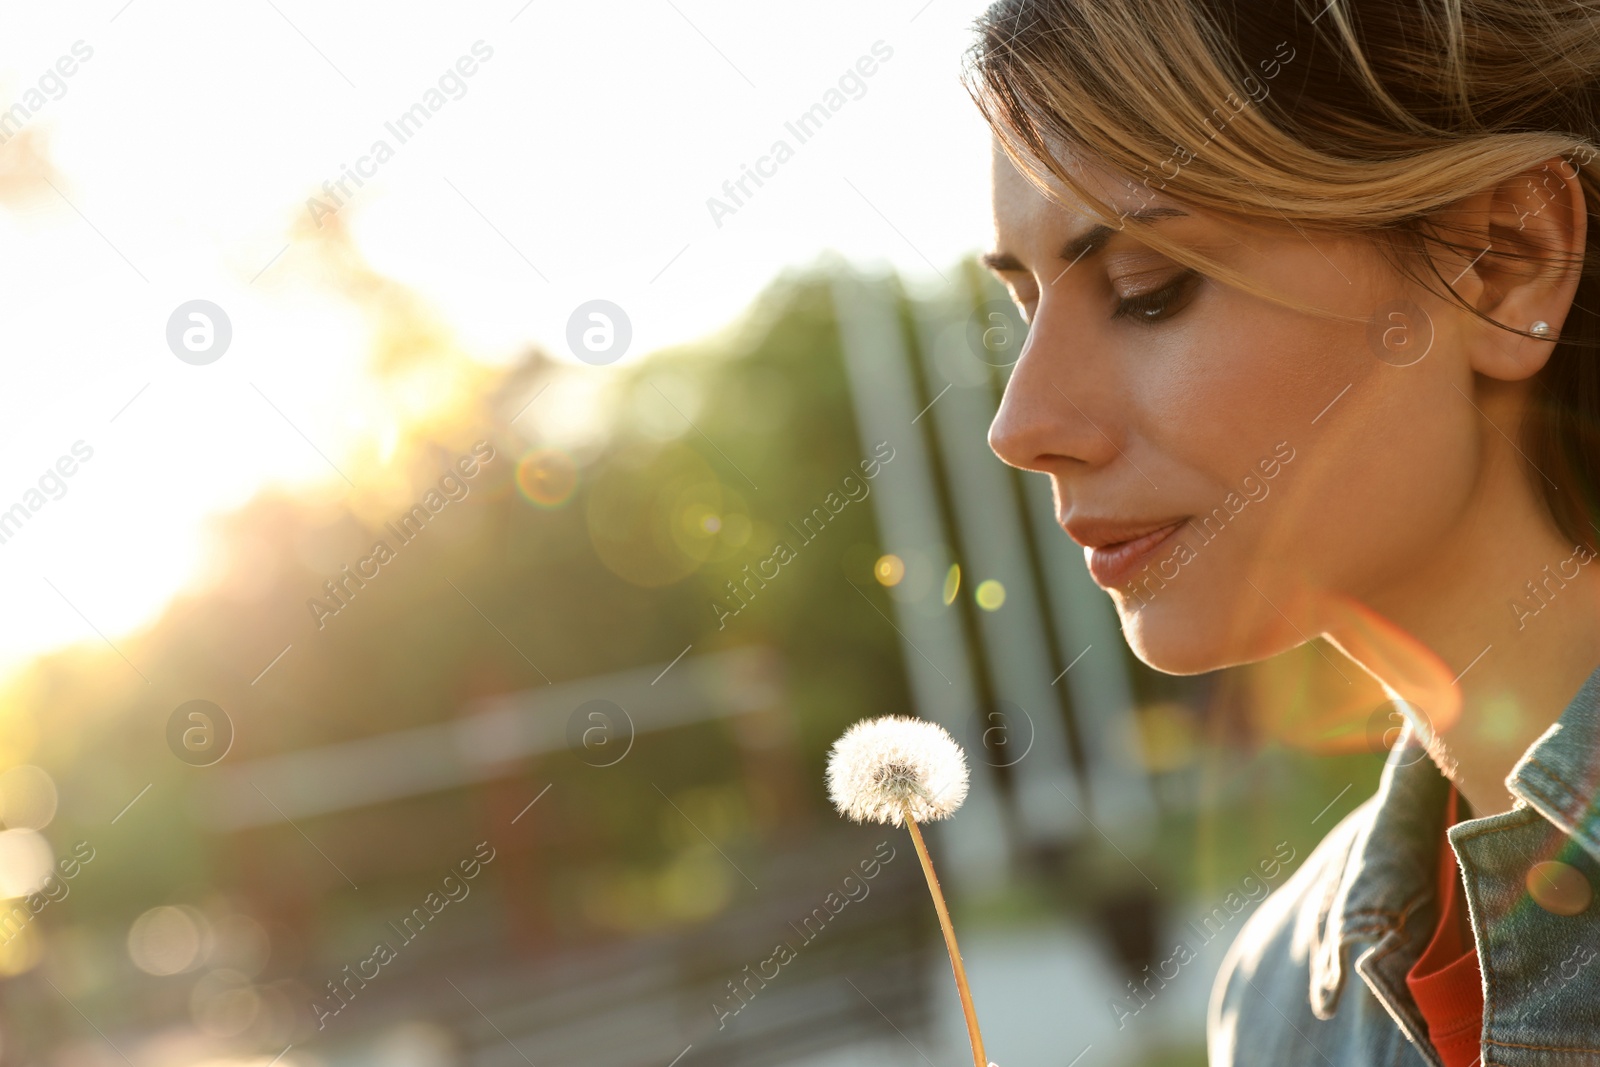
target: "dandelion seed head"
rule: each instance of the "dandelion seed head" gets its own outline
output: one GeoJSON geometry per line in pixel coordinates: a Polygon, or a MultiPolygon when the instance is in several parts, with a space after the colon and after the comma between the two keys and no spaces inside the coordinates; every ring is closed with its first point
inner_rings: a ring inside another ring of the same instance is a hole
{"type": "Polygon", "coordinates": [[[854,723],[833,745],[828,762],[827,781],[830,797],[840,813],[856,822],[877,822],[900,826],[907,811],[918,823],[950,817],[961,805],[968,791],[969,777],[965,754],[947,730],[935,723],[907,716],[886,716],[854,723]]]}

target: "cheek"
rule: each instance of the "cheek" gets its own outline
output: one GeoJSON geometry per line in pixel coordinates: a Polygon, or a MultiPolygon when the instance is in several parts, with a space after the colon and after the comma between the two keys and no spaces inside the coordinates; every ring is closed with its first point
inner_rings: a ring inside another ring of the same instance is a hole
{"type": "Polygon", "coordinates": [[[1318,430],[1312,421],[1348,385],[1367,370],[1358,350],[1362,334],[1345,327],[1311,330],[1301,321],[1285,321],[1275,313],[1233,314],[1225,304],[1203,322],[1148,347],[1137,364],[1144,422],[1162,454],[1176,456],[1179,467],[1201,473],[1223,485],[1236,486],[1282,440],[1297,447],[1318,430]]]}
{"type": "Polygon", "coordinates": [[[1324,584],[1371,604],[1381,599],[1384,588],[1419,570],[1446,539],[1469,504],[1479,472],[1479,414],[1451,385],[1452,367],[1442,359],[1400,369],[1377,362],[1316,428],[1320,431],[1307,448],[1293,498],[1293,529],[1302,544],[1306,570],[1324,584]]]}
{"type": "Polygon", "coordinates": [[[1471,493],[1475,439],[1472,408],[1450,389],[1451,364],[1440,357],[1402,368],[1383,363],[1370,352],[1364,326],[1308,319],[1289,311],[1219,299],[1208,313],[1138,349],[1126,386],[1140,408],[1136,418],[1150,451],[1160,456],[1162,497],[1173,514],[1209,515],[1231,498],[1238,509],[1209,534],[1192,528],[1186,539],[1194,555],[1148,602],[1117,598],[1131,646],[1148,663],[1167,672],[1186,673],[1265,658],[1300,643],[1299,631],[1282,621],[1285,610],[1303,627],[1314,626],[1317,605],[1328,595],[1364,595],[1428,551],[1471,493]],[[1241,486],[1251,476],[1267,489],[1266,497],[1250,501],[1241,486]],[[1265,479],[1260,463],[1278,458],[1277,475],[1265,479]]]}
{"type": "MultiPolygon", "coordinates": [[[[1305,319],[1257,304],[1244,311],[1221,299],[1206,314],[1141,349],[1128,387],[1139,398],[1137,419],[1148,448],[1160,457],[1159,492],[1167,514],[1195,516],[1182,536],[1192,555],[1159,573],[1170,580],[1133,598],[1118,594],[1118,606],[1131,647],[1149,665],[1170,673],[1193,673],[1269,657],[1298,643],[1298,634],[1284,627],[1271,603],[1278,603],[1280,583],[1259,573],[1263,559],[1308,579],[1315,572],[1322,548],[1307,532],[1349,503],[1310,493],[1317,509],[1303,508],[1299,485],[1311,479],[1306,461],[1328,416],[1317,416],[1364,368],[1362,332],[1348,328],[1307,327],[1305,319]],[[1252,581],[1270,601],[1250,589],[1252,581]],[[1276,472],[1267,479],[1261,464],[1276,472]],[[1255,500],[1244,489],[1255,485],[1255,500]]],[[[1331,489],[1345,492],[1336,477],[1331,489]]]]}

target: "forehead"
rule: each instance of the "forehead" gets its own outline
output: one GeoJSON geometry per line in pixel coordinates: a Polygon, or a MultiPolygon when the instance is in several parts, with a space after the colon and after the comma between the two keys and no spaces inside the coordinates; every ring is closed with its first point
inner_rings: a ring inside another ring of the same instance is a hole
{"type": "MultiPolygon", "coordinates": [[[[1045,183],[1054,199],[1048,197],[1022,174],[996,141],[993,145],[991,165],[994,219],[997,233],[1021,235],[1038,229],[1045,223],[1073,225],[1081,221],[1096,218],[1058,178],[1046,172],[1045,183]]],[[[1068,150],[1056,151],[1055,158],[1096,197],[1116,210],[1152,204],[1151,196],[1136,197],[1128,181],[1105,168],[1068,150]]]]}

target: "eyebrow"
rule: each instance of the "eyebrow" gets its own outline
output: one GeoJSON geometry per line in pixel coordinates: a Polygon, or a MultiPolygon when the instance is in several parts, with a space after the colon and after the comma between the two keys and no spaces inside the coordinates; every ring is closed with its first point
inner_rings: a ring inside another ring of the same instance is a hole
{"type": "MultiPolygon", "coordinates": [[[[1122,228],[1103,224],[1096,224],[1077,236],[1068,239],[1058,253],[1058,257],[1070,264],[1097,250],[1113,233],[1119,232],[1122,228]]],[[[1008,252],[997,251],[983,254],[979,263],[994,272],[1026,271],[1025,265],[1015,256],[1008,252]]],[[[1156,220],[1174,217],[1187,217],[1189,213],[1173,207],[1155,207],[1144,210],[1127,212],[1118,219],[1129,217],[1144,220],[1156,220]]]]}

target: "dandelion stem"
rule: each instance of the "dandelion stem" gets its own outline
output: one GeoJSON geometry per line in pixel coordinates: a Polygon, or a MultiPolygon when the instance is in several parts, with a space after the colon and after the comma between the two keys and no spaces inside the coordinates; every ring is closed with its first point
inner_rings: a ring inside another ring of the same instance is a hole
{"type": "Polygon", "coordinates": [[[944,898],[919,826],[907,809],[904,820],[911,836],[929,886],[951,962],[958,993],[961,1001],[974,1059],[975,1067],[989,1067],[985,1052],[975,1009],[953,927],[944,898]]]}

